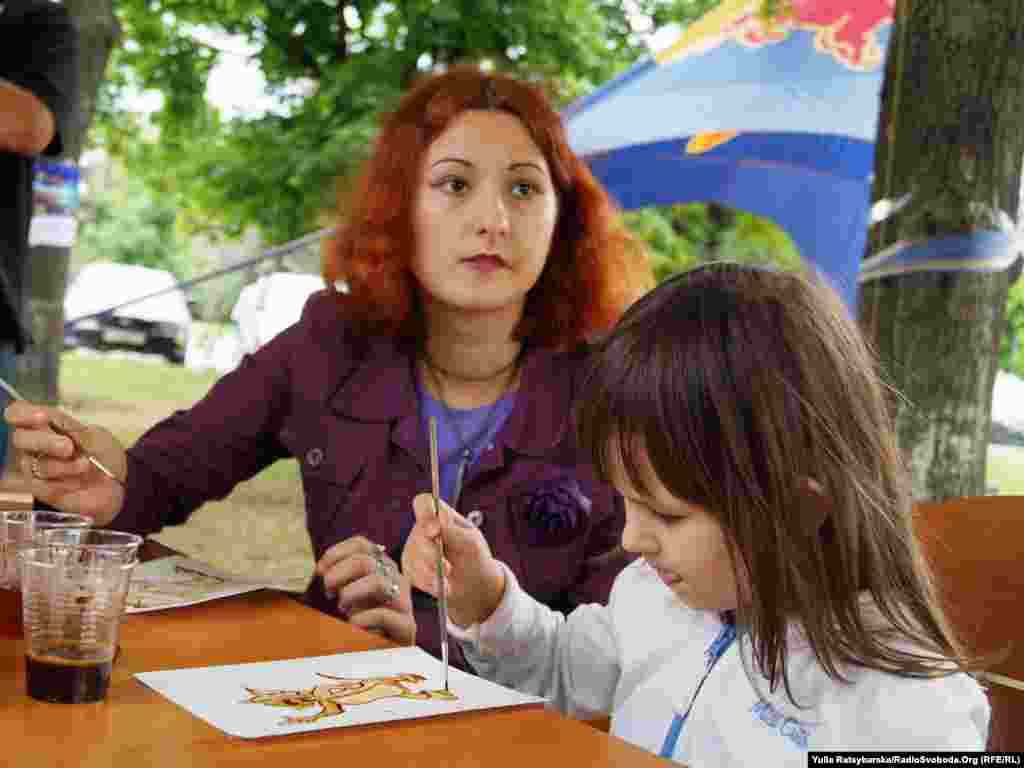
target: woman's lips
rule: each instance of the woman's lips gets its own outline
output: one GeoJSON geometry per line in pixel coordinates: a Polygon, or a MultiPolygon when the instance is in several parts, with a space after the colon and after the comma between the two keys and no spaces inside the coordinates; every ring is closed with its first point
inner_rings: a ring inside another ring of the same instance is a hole
{"type": "Polygon", "coordinates": [[[505,268],[505,263],[499,256],[492,254],[479,254],[462,261],[473,269],[480,272],[488,273],[505,268]]]}

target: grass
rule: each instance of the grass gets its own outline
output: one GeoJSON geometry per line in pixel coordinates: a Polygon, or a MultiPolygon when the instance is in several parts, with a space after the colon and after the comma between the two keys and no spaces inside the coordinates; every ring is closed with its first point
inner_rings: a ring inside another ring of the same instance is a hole
{"type": "MultiPolygon", "coordinates": [[[[155,536],[158,541],[224,569],[247,576],[285,582],[297,589],[303,587],[314,567],[306,527],[299,472],[295,461],[279,461],[245,483],[240,484],[226,499],[205,503],[184,525],[167,528],[155,536]]],[[[134,443],[147,429],[176,410],[186,408],[202,397],[219,376],[213,371],[196,372],[149,356],[100,355],[71,351],[62,357],[60,384],[62,403],[75,417],[87,423],[100,424],[111,430],[125,446],[134,443]]]]}
{"type": "Polygon", "coordinates": [[[1015,495],[1024,496],[1024,448],[1001,447],[998,451],[990,450],[987,463],[987,481],[989,485],[997,487],[1001,495],[1015,495]]]}

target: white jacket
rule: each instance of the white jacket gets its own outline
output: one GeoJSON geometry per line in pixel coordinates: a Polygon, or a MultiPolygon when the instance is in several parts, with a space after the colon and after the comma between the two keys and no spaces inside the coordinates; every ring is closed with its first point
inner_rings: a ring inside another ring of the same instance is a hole
{"type": "MultiPolygon", "coordinates": [[[[546,698],[565,713],[580,717],[611,713],[611,734],[658,754],[675,713],[685,713],[706,668],[706,651],[724,627],[716,613],[691,609],[681,602],[642,559],[628,566],[616,580],[607,606],[584,605],[566,617],[547,608],[524,592],[506,567],[506,592],[494,615],[464,632],[450,626],[480,676],[546,698]]],[[[854,684],[840,684],[828,678],[798,634],[790,644],[789,677],[800,710],[787,699],[784,686],[770,693],[766,680],[758,674],[759,692],[754,689],[739,657],[741,647],[751,669],[749,642],[733,642],[708,675],[679,734],[672,757],[691,766],[807,766],[807,750],[983,750],[987,735],[990,705],[979,685],[964,673],[928,680],[901,677],[856,667],[844,673],[854,684]]]]}

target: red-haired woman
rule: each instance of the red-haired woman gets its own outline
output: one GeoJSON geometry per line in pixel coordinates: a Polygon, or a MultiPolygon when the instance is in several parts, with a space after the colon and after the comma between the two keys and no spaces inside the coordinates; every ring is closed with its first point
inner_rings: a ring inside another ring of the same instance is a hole
{"type": "Polygon", "coordinates": [[[503,75],[460,66],[417,83],[387,118],[337,237],[325,247],[324,274],[329,287],[343,279],[347,293],[329,289],[311,297],[300,320],[223,377],[197,405],[158,424],[126,452],[105,429],[81,427],[63,413],[27,403],[13,403],[5,414],[15,429],[13,441],[32,494],[57,508],[89,513],[101,524],[148,534],[186,520],[192,511],[279,459],[293,456],[300,464],[310,534],[318,566],[306,596],[312,605],[436,653],[439,623],[426,595],[413,597],[396,564],[413,521],[412,498],[431,487],[427,425],[431,416],[437,421],[442,497],[472,520],[532,595],[563,611],[581,602],[603,601],[624,561],[615,549],[624,523],[621,498],[599,481],[576,448],[569,420],[587,337],[607,329],[652,282],[643,251],[619,226],[606,194],[568,147],[560,119],[537,88],[503,75]],[[80,445],[114,468],[120,483],[100,474],[70,442],[47,428],[49,418],[70,428],[80,445]]]}

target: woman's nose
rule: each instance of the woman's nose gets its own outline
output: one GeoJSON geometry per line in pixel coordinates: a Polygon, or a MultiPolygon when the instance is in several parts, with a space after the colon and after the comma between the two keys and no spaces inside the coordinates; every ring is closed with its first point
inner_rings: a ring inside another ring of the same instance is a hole
{"type": "Polygon", "coordinates": [[[507,204],[501,194],[500,190],[485,190],[481,190],[477,211],[477,232],[495,237],[506,237],[509,232],[509,218],[507,204]]]}

